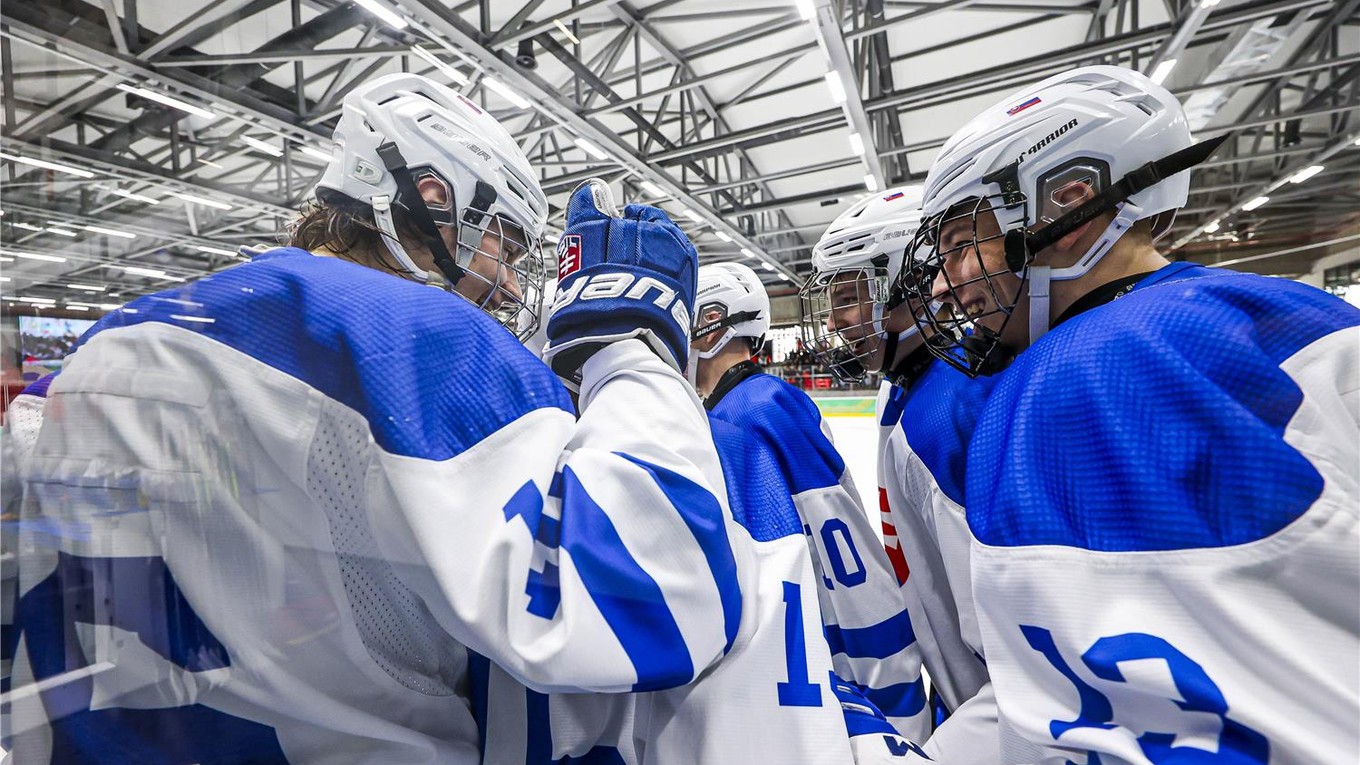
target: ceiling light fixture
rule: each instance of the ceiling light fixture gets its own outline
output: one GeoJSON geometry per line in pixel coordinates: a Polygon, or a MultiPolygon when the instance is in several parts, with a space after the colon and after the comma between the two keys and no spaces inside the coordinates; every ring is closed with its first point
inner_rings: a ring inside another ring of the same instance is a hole
{"type": "Polygon", "coordinates": [[[231,205],[202,197],[177,191],[170,191],[172,195],[184,201],[200,205],[223,210],[229,210],[233,209],[231,205]]]}
{"type": "Polygon", "coordinates": [[[411,52],[428,63],[445,76],[460,86],[464,86],[470,83],[469,78],[461,72],[442,60],[420,45],[412,45],[411,52]]]}
{"type": "Polygon", "coordinates": [[[1304,182],[1315,176],[1324,170],[1324,166],[1320,165],[1313,165],[1299,171],[1289,178],[1289,182],[1293,184],[1299,184],[1304,182]]]}
{"type": "Polygon", "coordinates": [[[127,239],[135,239],[137,234],[130,232],[91,225],[82,226],[84,230],[105,235],[127,239]]]}
{"type": "Polygon", "coordinates": [[[573,143],[591,156],[599,160],[608,160],[609,156],[603,149],[583,137],[573,137],[573,143]]]}
{"type": "Polygon", "coordinates": [[[285,154],[283,150],[264,141],[248,136],[243,135],[239,137],[243,143],[257,150],[275,157],[281,157],[285,154]]]}
{"type": "Polygon", "coordinates": [[[563,23],[560,19],[554,19],[554,23],[563,34],[575,45],[580,45],[580,41],[563,23]]]}
{"type": "Polygon", "coordinates": [[[93,178],[95,174],[89,171],[67,165],[0,152],[0,159],[8,160],[31,166],[70,174],[78,177],[93,178]]]}
{"type": "Polygon", "coordinates": [[[507,100],[513,105],[520,109],[530,109],[531,103],[509,87],[490,75],[485,75],[481,81],[484,86],[500,95],[507,100]]]}
{"type": "Polygon", "coordinates": [[[122,83],[118,83],[115,87],[125,92],[172,107],[181,111],[208,119],[214,119],[218,116],[214,112],[160,92],[146,88],[133,86],[122,83]]]}
{"type": "Polygon", "coordinates": [[[847,95],[842,79],[836,71],[830,71],[825,74],[825,79],[831,93],[834,103],[838,105],[846,103],[847,95]]]}
{"type": "Polygon", "coordinates": [[[159,200],[146,196],[121,189],[112,187],[96,186],[100,189],[112,194],[126,199],[143,202],[149,204],[159,204],[159,200]]]}
{"type": "Polygon", "coordinates": [[[32,253],[8,250],[0,250],[0,254],[11,256],[23,259],[37,260],[48,262],[66,262],[66,258],[58,256],[36,253],[32,253]]]}
{"type": "Polygon", "coordinates": [[[298,146],[298,150],[302,153],[306,155],[324,162],[329,163],[332,157],[331,153],[322,150],[308,145],[303,144],[298,146]]]}
{"type": "Polygon", "coordinates": [[[355,0],[355,3],[371,13],[388,25],[396,29],[403,29],[408,26],[408,21],[400,15],[392,10],[374,0],[355,0]]]}

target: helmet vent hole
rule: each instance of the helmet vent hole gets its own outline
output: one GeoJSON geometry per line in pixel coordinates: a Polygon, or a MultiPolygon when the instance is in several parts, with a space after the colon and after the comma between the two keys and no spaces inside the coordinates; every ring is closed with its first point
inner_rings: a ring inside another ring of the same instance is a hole
{"type": "Polygon", "coordinates": [[[969,160],[961,164],[945,177],[936,183],[936,187],[940,188],[944,187],[969,170],[975,163],[975,159],[970,158],[969,160]]]}

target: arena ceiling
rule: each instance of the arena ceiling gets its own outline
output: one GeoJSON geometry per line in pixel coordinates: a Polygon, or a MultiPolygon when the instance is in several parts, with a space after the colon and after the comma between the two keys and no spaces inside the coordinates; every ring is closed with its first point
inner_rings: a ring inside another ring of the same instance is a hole
{"type": "Polygon", "coordinates": [[[942,142],[973,113],[1025,85],[1081,63],[1117,63],[1156,73],[1185,101],[1197,135],[1235,134],[1193,177],[1191,200],[1167,242],[1171,256],[1297,276],[1336,243],[1354,240],[1360,202],[1360,0],[948,0],[933,2],[885,0],[476,0],[451,5],[441,0],[11,0],[0,7],[3,107],[0,254],[6,299],[53,307],[108,306],[238,262],[237,245],[273,242],[319,178],[342,97],[358,83],[393,71],[417,71],[454,86],[501,117],[537,166],[554,209],[549,229],[560,230],[566,193],[591,175],[610,179],[627,199],[660,203],[689,233],[706,261],[741,259],[763,270],[773,294],[790,291],[807,273],[810,247],[834,215],[871,189],[920,182],[942,142]]]}

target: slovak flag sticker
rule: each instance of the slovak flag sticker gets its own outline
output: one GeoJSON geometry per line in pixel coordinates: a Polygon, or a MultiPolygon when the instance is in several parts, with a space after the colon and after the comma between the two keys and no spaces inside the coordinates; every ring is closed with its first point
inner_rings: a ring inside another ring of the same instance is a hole
{"type": "Polygon", "coordinates": [[[896,192],[884,197],[885,202],[889,201],[893,201],[904,196],[904,192],[896,192]]]}
{"type": "Polygon", "coordinates": [[[558,243],[558,278],[559,282],[578,271],[581,266],[581,260],[582,240],[580,235],[564,235],[558,243]]]}
{"type": "Polygon", "coordinates": [[[1040,98],[1036,96],[1012,108],[1007,111],[1008,116],[1013,116],[1041,102],[1040,98]]]}

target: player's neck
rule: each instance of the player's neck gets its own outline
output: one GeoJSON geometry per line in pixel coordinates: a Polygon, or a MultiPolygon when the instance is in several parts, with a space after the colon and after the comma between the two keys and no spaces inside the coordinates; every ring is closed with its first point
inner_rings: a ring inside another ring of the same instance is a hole
{"type": "Polygon", "coordinates": [[[1170,262],[1145,239],[1125,236],[1089,272],[1080,278],[1067,281],[1053,281],[1050,286],[1050,322],[1062,315],[1079,299],[1093,290],[1115,281],[1159,270],[1170,262]]]}
{"type": "Polygon", "coordinates": [[[696,383],[696,387],[701,397],[709,397],[726,372],[741,362],[749,360],[750,356],[746,345],[739,339],[732,339],[724,349],[711,359],[701,361],[696,383]]]}

